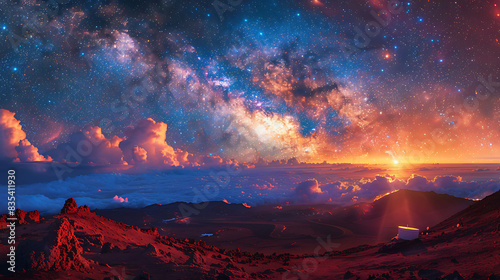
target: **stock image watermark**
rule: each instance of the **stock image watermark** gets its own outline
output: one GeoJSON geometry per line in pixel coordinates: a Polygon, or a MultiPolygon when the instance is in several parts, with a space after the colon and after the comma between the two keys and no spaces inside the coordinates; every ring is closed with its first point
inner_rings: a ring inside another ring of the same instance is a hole
{"type": "MultiPolygon", "coordinates": [[[[462,103],[457,104],[447,108],[444,114],[445,114],[444,122],[454,128],[458,121],[464,123],[464,119],[467,114],[471,114],[479,110],[481,105],[489,99],[493,95],[497,94],[500,87],[500,81],[498,78],[494,78],[493,74],[489,74],[487,78],[481,75],[477,79],[477,85],[474,90],[474,93],[465,97],[462,103]]],[[[444,144],[450,132],[450,128],[446,131],[443,129],[436,129],[431,132],[431,138],[434,143],[434,147],[438,144],[444,144]]]]}
{"type": "Polygon", "coordinates": [[[387,28],[392,21],[394,16],[400,14],[403,10],[403,2],[392,0],[388,0],[386,8],[378,11],[374,10],[371,10],[370,13],[374,20],[367,22],[362,29],[358,27],[354,27],[355,35],[351,43],[348,42],[343,44],[341,47],[343,53],[347,56],[357,53],[364,49],[368,48],[373,38],[374,38],[381,34],[382,28],[387,28]]]}
{"type": "Polygon", "coordinates": [[[443,122],[448,128],[437,128],[432,130],[427,138],[419,140],[416,144],[421,149],[416,149],[409,151],[407,155],[399,155],[394,151],[386,151],[394,158],[400,158],[404,160],[406,164],[411,164],[420,163],[422,159],[429,157],[435,153],[438,149],[438,145],[442,145],[446,143],[453,132],[453,128],[457,125],[464,122],[466,116],[478,111],[481,105],[489,99],[492,95],[498,94],[500,87],[500,79],[495,78],[493,74],[489,74],[486,79],[482,74],[476,80],[477,85],[474,89],[473,94],[467,96],[460,102],[447,107],[443,114],[444,117],[443,122]]]}
{"type": "Polygon", "coordinates": [[[240,5],[244,1],[242,0],[215,0],[212,4],[212,5],[216,11],[219,18],[221,22],[224,20],[224,14],[229,11],[234,11],[236,7],[240,5]]]}
{"type": "MultiPolygon", "coordinates": [[[[71,173],[75,167],[76,168],[82,164],[84,158],[92,154],[92,152],[106,139],[96,139],[91,137],[87,137],[77,143],[76,149],[66,145],[66,154],[64,158],[64,162],[53,162],[52,167],[59,181],[61,181],[66,173],[71,173]]],[[[151,92],[138,91],[133,88],[129,88],[111,103],[110,111],[113,113],[119,113],[115,121],[121,121],[127,118],[131,113],[133,109],[137,108],[140,104],[144,102],[151,92]]],[[[104,133],[110,134],[115,127],[112,120],[108,118],[102,118],[98,123],[98,125],[104,133]]],[[[158,63],[151,71],[157,74],[159,68],[158,63]]]]}
{"type": "Polygon", "coordinates": [[[16,247],[14,246],[16,243],[16,224],[17,218],[15,217],[16,205],[15,199],[16,185],[16,179],[14,170],[9,170],[7,178],[8,182],[7,191],[8,197],[7,195],[8,203],[7,201],[8,206],[7,208],[9,217],[6,219],[8,223],[7,228],[9,229],[8,240],[7,242],[10,246],[7,255],[8,261],[7,259],[8,266],[9,264],[8,270],[11,272],[15,272],[16,260],[16,247]]]}
{"type": "Polygon", "coordinates": [[[310,275],[316,271],[321,263],[328,259],[331,253],[336,249],[340,247],[340,243],[332,243],[331,236],[332,235],[328,235],[325,241],[321,237],[317,237],[316,241],[320,244],[314,249],[312,257],[303,258],[302,262],[298,265],[294,265],[291,270],[284,272],[282,276],[282,280],[296,280],[300,279],[302,280],[309,279],[310,275]],[[320,251],[325,249],[325,253],[321,255],[320,251]]]}
{"type": "Polygon", "coordinates": [[[8,31],[8,40],[12,48],[17,51],[20,45],[24,44],[33,38],[35,34],[41,33],[42,29],[46,28],[50,24],[50,19],[55,17],[60,12],[61,6],[69,3],[69,0],[51,0],[47,1],[37,1],[26,3],[26,7],[35,10],[28,16],[24,15],[22,24],[18,26],[9,26],[8,31]]]}
{"type": "MultiPolygon", "coordinates": [[[[218,197],[220,193],[220,189],[228,187],[231,181],[231,177],[239,174],[240,172],[238,166],[226,165],[226,170],[217,172],[211,171],[210,173],[210,177],[213,181],[209,183],[204,186],[203,191],[197,188],[192,188],[195,195],[193,199],[192,206],[185,203],[181,203],[178,208],[183,219],[188,218],[194,215],[199,215],[203,209],[204,209],[209,205],[210,201],[218,197]]],[[[186,222],[189,223],[189,220],[186,222]]]]}

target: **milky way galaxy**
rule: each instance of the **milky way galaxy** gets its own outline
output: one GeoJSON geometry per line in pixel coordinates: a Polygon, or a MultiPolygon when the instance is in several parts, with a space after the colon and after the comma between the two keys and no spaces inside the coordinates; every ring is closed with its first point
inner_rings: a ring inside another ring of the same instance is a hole
{"type": "Polygon", "coordinates": [[[83,137],[100,139],[100,147],[86,158],[88,163],[106,164],[201,165],[236,161],[249,162],[295,158],[307,162],[392,163],[473,162],[498,162],[500,153],[500,1],[403,1],[351,0],[193,1],[185,0],[145,1],[1,0],[0,23],[0,80],[0,108],[1,158],[13,161],[63,161],[65,148],[83,137]]]}

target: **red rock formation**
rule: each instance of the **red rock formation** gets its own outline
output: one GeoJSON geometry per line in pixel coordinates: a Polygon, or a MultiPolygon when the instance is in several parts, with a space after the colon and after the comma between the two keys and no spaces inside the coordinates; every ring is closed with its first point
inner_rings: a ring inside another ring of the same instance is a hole
{"type": "Polygon", "coordinates": [[[27,213],[27,217],[25,218],[28,223],[40,222],[40,215],[38,211],[36,210],[35,210],[27,213]]]}
{"type": "Polygon", "coordinates": [[[148,229],[139,229],[143,232],[151,235],[158,236],[159,236],[159,233],[157,228],[155,227],[148,229]]]}
{"type": "Polygon", "coordinates": [[[24,211],[20,209],[16,209],[15,211],[15,215],[17,219],[18,224],[24,224],[26,223],[25,219],[27,212],[24,211]]]}
{"type": "Polygon", "coordinates": [[[77,213],[78,211],[78,206],[76,202],[73,198],[70,198],[66,200],[65,204],[61,210],[60,214],[68,214],[77,213]]]}
{"type": "MultiPolygon", "coordinates": [[[[19,224],[26,224],[35,223],[40,221],[40,215],[38,211],[36,210],[28,212],[26,212],[20,209],[16,209],[15,214],[16,219],[17,217],[16,223],[19,224]]],[[[7,214],[2,214],[4,215],[0,215],[0,229],[6,228],[8,223],[7,218],[10,218],[11,216],[7,214]]]]}
{"type": "Polygon", "coordinates": [[[72,214],[76,213],[81,214],[90,213],[90,210],[88,206],[86,205],[82,206],[78,206],[76,202],[73,198],[70,198],[66,200],[65,204],[61,210],[60,214],[72,214]]]}
{"type": "Polygon", "coordinates": [[[88,206],[86,205],[82,206],[79,206],[77,212],[80,213],[90,213],[90,210],[88,206]]]}
{"type": "Polygon", "coordinates": [[[40,270],[62,271],[67,270],[88,271],[90,267],[89,261],[88,261],[82,256],[83,250],[74,233],[74,228],[66,217],[62,217],[55,224],[56,229],[43,240],[42,244],[29,244],[29,246],[19,248],[21,254],[29,255],[29,261],[27,265],[28,269],[39,271],[40,270]]]}

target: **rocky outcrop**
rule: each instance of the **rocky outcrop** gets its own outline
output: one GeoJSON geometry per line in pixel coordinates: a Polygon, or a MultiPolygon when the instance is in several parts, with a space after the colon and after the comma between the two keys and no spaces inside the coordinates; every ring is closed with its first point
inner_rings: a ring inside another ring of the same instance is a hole
{"type": "Polygon", "coordinates": [[[25,262],[22,266],[26,269],[31,270],[49,270],[58,271],[69,270],[88,271],[90,267],[89,262],[82,256],[83,250],[75,235],[74,228],[66,217],[62,217],[53,225],[54,229],[41,241],[33,241],[20,244],[18,249],[25,262]]]}
{"type": "Polygon", "coordinates": [[[155,227],[148,229],[141,229],[140,228],[141,232],[155,236],[159,236],[160,235],[158,229],[155,227]]]}
{"type": "Polygon", "coordinates": [[[101,248],[101,254],[112,253],[121,251],[119,250],[121,249],[111,243],[109,242],[107,242],[103,244],[101,248]]]}
{"type": "Polygon", "coordinates": [[[73,198],[68,198],[70,199],[67,199],[63,207],[60,212],[60,214],[73,214],[77,213],[81,214],[90,213],[90,210],[88,206],[87,205],[81,206],[79,207],[76,202],[73,198]]]}
{"type": "Polygon", "coordinates": [[[15,211],[15,215],[17,219],[17,223],[20,224],[25,224],[26,222],[25,220],[27,212],[24,211],[20,209],[16,209],[15,211]]]}
{"type": "Polygon", "coordinates": [[[90,213],[90,210],[88,206],[86,205],[82,206],[79,206],[77,212],[80,213],[90,213]]]}
{"type": "Polygon", "coordinates": [[[93,248],[102,248],[102,247],[104,243],[104,239],[102,234],[87,234],[83,232],[76,232],[75,235],[78,239],[84,250],[87,250],[93,248]]]}
{"type": "Polygon", "coordinates": [[[31,223],[39,222],[40,220],[40,215],[38,211],[36,210],[28,212],[25,218],[26,222],[31,223]]]}
{"type": "Polygon", "coordinates": [[[161,255],[158,249],[152,244],[148,244],[145,251],[146,253],[147,254],[155,256],[159,256],[161,255]]]}
{"type": "MultiPolygon", "coordinates": [[[[36,210],[28,212],[24,211],[20,209],[16,209],[15,212],[16,224],[27,224],[36,223],[40,221],[41,220],[39,212],[36,210]]],[[[7,227],[7,223],[11,221],[7,219],[9,218],[13,218],[11,216],[7,214],[2,214],[4,215],[0,215],[0,229],[7,227]]]]}
{"type": "Polygon", "coordinates": [[[76,202],[73,198],[68,198],[70,199],[67,199],[62,209],[61,210],[60,214],[70,214],[77,213],[78,211],[78,206],[76,202]]]}

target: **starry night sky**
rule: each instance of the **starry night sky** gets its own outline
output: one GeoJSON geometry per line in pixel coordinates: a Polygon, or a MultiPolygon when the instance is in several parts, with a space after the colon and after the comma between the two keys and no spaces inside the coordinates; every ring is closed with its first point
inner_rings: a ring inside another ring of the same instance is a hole
{"type": "Polygon", "coordinates": [[[208,154],[248,161],[263,157],[269,160],[294,157],[308,162],[391,162],[396,160],[414,162],[498,162],[500,153],[500,67],[500,1],[416,1],[394,2],[363,0],[335,1],[331,0],[213,1],[166,0],[162,1],[52,1],[2,1],[0,15],[0,108],[16,113],[30,142],[44,154],[69,140],[71,134],[89,125],[100,126],[105,135],[124,137],[125,128],[134,127],[140,119],[150,118],[168,125],[166,140],[170,146],[197,154],[208,154]]]}

